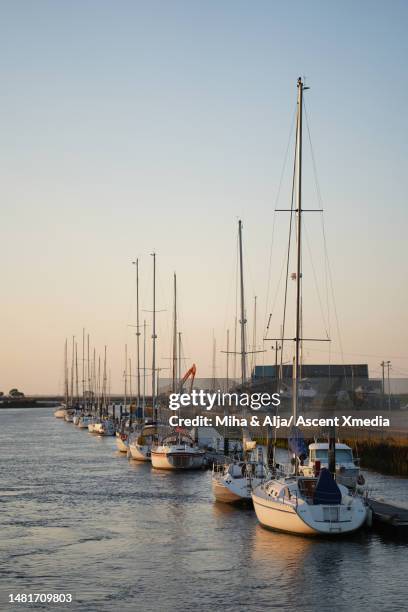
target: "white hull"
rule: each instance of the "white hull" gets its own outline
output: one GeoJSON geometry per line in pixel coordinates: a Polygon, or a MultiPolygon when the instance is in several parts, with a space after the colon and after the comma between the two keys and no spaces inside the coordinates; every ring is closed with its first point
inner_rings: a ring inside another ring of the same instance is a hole
{"type": "Polygon", "coordinates": [[[250,500],[252,496],[243,497],[234,492],[227,486],[219,480],[213,477],[212,482],[212,489],[215,499],[220,502],[227,503],[234,503],[242,501],[246,499],[250,500]]]}
{"type": "Polygon", "coordinates": [[[222,475],[215,474],[212,478],[212,488],[215,499],[218,501],[226,503],[233,503],[241,501],[251,501],[252,490],[260,484],[261,484],[262,480],[257,478],[250,479],[243,477],[241,478],[231,479],[222,475]]]}
{"type": "Polygon", "coordinates": [[[59,408],[61,409],[57,409],[54,413],[54,416],[57,418],[65,418],[66,414],[66,409],[64,408],[59,408]]]}
{"type": "Polygon", "coordinates": [[[116,444],[118,452],[127,453],[128,449],[128,444],[127,440],[121,440],[123,439],[119,436],[121,435],[116,435],[116,444]]]}
{"type": "Polygon", "coordinates": [[[90,423],[91,425],[91,418],[86,416],[82,416],[78,421],[77,426],[80,429],[88,429],[89,425],[90,423]]]}
{"type": "Polygon", "coordinates": [[[151,458],[152,466],[157,469],[176,470],[182,470],[199,469],[203,466],[204,460],[204,452],[200,451],[191,452],[187,449],[178,450],[176,449],[172,450],[171,447],[165,450],[163,447],[158,447],[157,450],[151,450],[151,458]]]}
{"type": "Polygon", "coordinates": [[[298,504],[275,501],[265,495],[261,488],[257,488],[252,495],[256,515],[261,525],[270,529],[302,535],[342,535],[356,531],[363,525],[366,519],[366,509],[361,500],[356,499],[349,505],[345,504],[329,506],[321,505],[310,505],[300,500],[298,504]]]}
{"type": "Polygon", "coordinates": [[[132,444],[132,442],[129,446],[129,452],[133,460],[149,462],[151,461],[151,447],[147,445],[132,444]]]}

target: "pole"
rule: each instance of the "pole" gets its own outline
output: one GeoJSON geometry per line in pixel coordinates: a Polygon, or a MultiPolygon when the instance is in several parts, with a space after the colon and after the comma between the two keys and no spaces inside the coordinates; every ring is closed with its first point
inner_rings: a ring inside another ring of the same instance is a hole
{"type": "Polygon", "coordinates": [[[301,283],[302,263],[301,259],[302,235],[301,231],[302,229],[302,121],[303,99],[303,83],[300,77],[297,82],[298,94],[297,133],[297,150],[296,154],[297,168],[297,207],[296,211],[297,215],[297,260],[296,283],[296,326],[295,349],[295,358],[293,368],[293,420],[296,424],[297,417],[299,386],[299,370],[300,364],[301,336],[301,283]]]}
{"type": "Polygon", "coordinates": [[[85,402],[85,328],[83,328],[82,341],[82,396],[83,400],[81,401],[85,402]]]}
{"type": "Polygon", "coordinates": [[[246,347],[245,326],[246,322],[245,315],[244,292],[243,264],[242,243],[242,222],[243,221],[239,220],[239,251],[240,273],[240,293],[241,317],[240,321],[241,329],[241,384],[244,385],[246,378],[246,347]]]}
{"type": "Polygon", "coordinates": [[[156,252],[152,253],[153,261],[153,310],[152,333],[152,408],[153,420],[156,421],[157,419],[156,402],[156,341],[157,337],[156,332],[156,252]]]}
{"type": "Polygon", "coordinates": [[[227,339],[226,358],[226,390],[228,393],[229,385],[229,329],[227,329],[227,339]]]}
{"type": "Polygon", "coordinates": [[[380,365],[381,365],[382,369],[382,400],[383,410],[385,407],[385,361],[382,361],[380,365]]]}
{"type": "Polygon", "coordinates": [[[71,396],[71,406],[73,405],[74,391],[74,372],[75,352],[75,336],[72,336],[72,349],[71,370],[71,386],[70,390],[71,396]]]}
{"type": "Polygon", "coordinates": [[[174,272],[174,297],[173,330],[173,347],[172,380],[172,390],[174,394],[176,391],[177,367],[177,292],[176,275],[174,272]]]}
{"type": "Polygon", "coordinates": [[[140,402],[140,394],[141,396],[140,387],[140,338],[139,313],[139,262],[138,257],[133,263],[136,267],[136,325],[137,333],[136,331],[137,345],[137,407],[139,410],[140,402]]]}
{"type": "Polygon", "coordinates": [[[86,407],[88,407],[88,403],[90,398],[91,383],[90,382],[90,338],[88,333],[87,335],[87,371],[88,385],[87,396],[86,407]]]}
{"type": "Polygon", "coordinates": [[[79,402],[79,391],[78,372],[78,362],[77,347],[77,343],[75,343],[75,386],[76,404],[80,403],[79,402]]]}
{"type": "Polygon", "coordinates": [[[391,408],[391,399],[390,380],[390,370],[391,362],[389,361],[387,361],[387,368],[388,386],[388,409],[390,412],[391,408]]]}
{"type": "Polygon", "coordinates": [[[181,378],[181,366],[182,368],[181,361],[182,356],[181,343],[181,332],[178,332],[178,379],[180,382],[181,378]]]}
{"type": "Polygon", "coordinates": [[[254,370],[256,366],[256,336],[257,314],[257,296],[255,296],[254,299],[254,310],[253,329],[252,348],[251,371],[252,376],[254,374],[254,370]]]}
{"type": "Polygon", "coordinates": [[[142,420],[144,423],[145,412],[146,390],[146,322],[144,319],[143,328],[143,382],[143,391],[142,414],[142,420]]]}
{"type": "Polygon", "coordinates": [[[126,414],[127,398],[127,369],[128,365],[127,360],[127,344],[125,344],[125,361],[124,380],[124,410],[126,414]]]}

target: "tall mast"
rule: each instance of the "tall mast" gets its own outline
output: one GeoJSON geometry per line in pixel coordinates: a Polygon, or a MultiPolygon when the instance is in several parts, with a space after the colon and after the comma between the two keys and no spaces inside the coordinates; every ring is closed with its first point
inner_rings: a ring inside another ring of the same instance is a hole
{"type": "Polygon", "coordinates": [[[91,398],[90,392],[91,390],[90,368],[90,343],[89,345],[90,339],[89,334],[87,334],[87,377],[88,381],[87,398],[86,405],[88,406],[89,401],[91,398]]]}
{"type": "Polygon", "coordinates": [[[71,369],[71,386],[70,390],[71,398],[71,406],[73,405],[74,391],[74,373],[75,353],[75,336],[72,336],[72,348],[71,369]]]}
{"type": "Polygon", "coordinates": [[[145,412],[146,394],[146,320],[144,320],[143,327],[143,391],[142,414],[142,419],[144,423],[145,412]]]}
{"type": "Polygon", "coordinates": [[[131,375],[132,369],[131,359],[130,357],[128,361],[129,365],[129,403],[130,409],[129,407],[130,415],[134,414],[133,413],[133,410],[132,405],[133,407],[132,400],[132,373],[131,375]]]}
{"type": "Polygon", "coordinates": [[[102,415],[101,392],[101,364],[100,355],[98,355],[98,366],[96,382],[97,396],[97,407],[100,418],[102,415]]]}
{"type": "Polygon", "coordinates": [[[157,337],[156,332],[156,253],[154,252],[152,253],[153,261],[153,310],[152,333],[152,412],[154,421],[156,421],[157,416],[156,405],[156,341],[157,337]]]}
{"type": "Polygon", "coordinates": [[[126,413],[127,399],[127,373],[128,368],[127,353],[127,344],[125,344],[125,361],[124,380],[124,410],[126,413]]]}
{"type": "Polygon", "coordinates": [[[82,402],[85,402],[85,328],[83,328],[82,341],[82,402]]]}
{"type": "Polygon", "coordinates": [[[245,314],[244,291],[243,266],[242,241],[242,222],[243,221],[239,220],[239,252],[240,274],[240,296],[241,316],[240,320],[241,330],[241,382],[243,386],[246,379],[246,338],[245,327],[246,323],[245,314]]]}
{"type": "Polygon", "coordinates": [[[64,357],[64,382],[65,406],[67,410],[68,408],[69,393],[68,370],[68,342],[66,338],[65,342],[64,357]]]}
{"type": "Polygon", "coordinates": [[[105,344],[104,351],[104,359],[103,380],[103,394],[102,392],[103,400],[103,411],[107,413],[108,412],[107,391],[107,348],[105,344]]]}
{"type": "Polygon", "coordinates": [[[174,302],[173,325],[173,347],[172,370],[172,388],[173,394],[176,390],[177,370],[177,290],[176,275],[174,272],[174,302]]]}
{"type": "Polygon", "coordinates": [[[178,379],[181,380],[181,368],[182,366],[181,361],[182,355],[181,336],[181,332],[178,332],[178,379]]]}
{"type": "Polygon", "coordinates": [[[226,390],[228,393],[229,387],[229,329],[227,329],[227,337],[226,360],[226,390]]]}
{"type": "Polygon", "coordinates": [[[303,99],[303,90],[304,86],[300,76],[297,83],[298,92],[297,111],[297,130],[296,137],[297,149],[296,153],[297,171],[297,204],[296,208],[297,228],[297,258],[296,281],[296,325],[295,348],[295,355],[293,367],[293,420],[296,424],[298,407],[299,393],[299,387],[301,348],[301,289],[302,261],[301,257],[302,221],[302,121],[303,99]]]}
{"type": "Polygon", "coordinates": [[[77,342],[75,342],[75,388],[76,404],[79,403],[79,390],[78,371],[78,357],[77,352],[78,345],[77,347],[77,342]]]}
{"type": "MultiPolygon", "coordinates": [[[[93,398],[96,398],[96,350],[94,346],[93,351],[93,358],[92,377],[92,384],[93,394],[93,398]]],[[[96,406],[95,400],[94,402],[94,406],[96,406]]]]}
{"type": "Polygon", "coordinates": [[[254,296],[254,309],[253,330],[252,345],[252,349],[251,370],[250,375],[252,374],[254,369],[256,366],[256,337],[257,315],[257,296],[254,296]]]}
{"type": "Polygon", "coordinates": [[[137,365],[136,363],[137,371],[137,407],[139,410],[141,394],[140,375],[140,336],[141,334],[139,324],[139,268],[138,257],[133,263],[136,267],[136,323],[137,353],[137,365]]]}

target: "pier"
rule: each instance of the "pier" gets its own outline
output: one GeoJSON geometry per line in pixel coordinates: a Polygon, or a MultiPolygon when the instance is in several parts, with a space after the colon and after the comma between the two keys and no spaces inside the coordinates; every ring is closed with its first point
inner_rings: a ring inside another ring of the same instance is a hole
{"type": "Polygon", "coordinates": [[[386,502],[382,500],[377,500],[369,498],[368,497],[367,502],[373,513],[373,526],[381,527],[382,526],[398,530],[404,530],[408,535],[408,507],[392,502],[386,502]]]}

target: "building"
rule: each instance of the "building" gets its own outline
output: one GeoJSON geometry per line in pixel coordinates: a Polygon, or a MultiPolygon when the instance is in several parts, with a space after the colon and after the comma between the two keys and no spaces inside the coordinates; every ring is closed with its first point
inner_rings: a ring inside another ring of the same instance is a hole
{"type": "MultiPolygon", "coordinates": [[[[318,379],[339,379],[354,380],[357,384],[361,384],[368,380],[369,375],[367,364],[304,364],[301,368],[301,378],[318,379]]],[[[253,382],[259,382],[266,379],[275,380],[279,371],[279,365],[277,373],[274,365],[260,365],[253,368],[252,377],[253,382]]],[[[292,379],[292,364],[286,364],[282,366],[282,380],[292,379]]]]}

